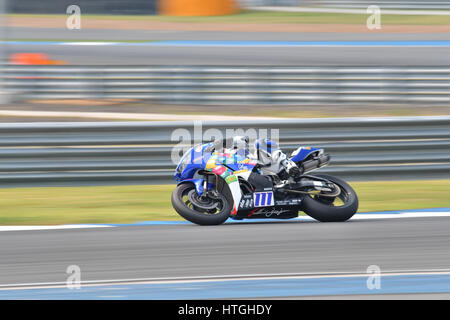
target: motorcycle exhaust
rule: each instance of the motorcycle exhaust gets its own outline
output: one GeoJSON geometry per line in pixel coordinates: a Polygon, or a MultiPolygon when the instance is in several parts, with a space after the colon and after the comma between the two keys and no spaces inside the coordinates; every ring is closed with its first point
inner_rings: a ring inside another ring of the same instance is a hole
{"type": "Polygon", "coordinates": [[[301,163],[299,167],[302,172],[302,174],[318,169],[325,166],[329,164],[331,157],[329,154],[322,154],[317,157],[317,158],[310,160],[301,163]]]}

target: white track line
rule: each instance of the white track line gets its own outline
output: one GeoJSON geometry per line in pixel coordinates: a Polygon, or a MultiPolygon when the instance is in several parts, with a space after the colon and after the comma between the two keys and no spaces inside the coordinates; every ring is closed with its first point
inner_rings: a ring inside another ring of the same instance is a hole
{"type": "MultiPolygon", "coordinates": [[[[287,7],[265,6],[260,7],[250,7],[247,9],[258,11],[266,11],[289,12],[304,12],[335,13],[358,14],[368,14],[366,9],[360,9],[338,8],[319,8],[297,7],[287,7]]],[[[385,9],[384,10],[381,5],[381,14],[406,15],[450,15],[450,10],[405,10],[385,9]]]]}
{"type": "MultiPolygon", "coordinates": [[[[421,218],[444,217],[450,217],[450,212],[432,212],[434,211],[427,212],[410,212],[388,213],[360,213],[353,216],[349,221],[356,220],[363,220],[384,219],[391,219],[414,218],[421,218]]],[[[309,216],[301,216],[290,220],[309,221],[317,221],[309,216]]],[[[249,222],[253,221],[249,219],[250,220],[238,220],[240,221],[249,222]]],[[[264,219],[258,219],[258,223],[264,219]]],[[[231,220],[230,223],[234,223],[231,220]]],[[[286,220],[287,223],[289,220],[286,220]]]]}
{"type": "Polygon", "coordinates": [[[450,217],[450,212],[405,212],[405,213],[383,214],[369,214],[371,213],[365,214],[358,214],[351,218],[351,220],[360,220],[383,219],[387,219],[410,218],[417,218],[440,217],[450,217]]]}
{"type": "Polygon", "coordinates": [[[45,230],[49,230],[70,229],[94,228],[104,228],[113,227],[109,225],[95,225],[79,224],[75,224],[73,225],[66,225],[44,226],[0,226],[0,232],[3,231],[24,231],[45,230]]]}
{"type": "MultiPolygon", "coordinates": [[[[394,219],[417,218],[449,217],[450,217],[450,212],[406,212],[404,213],[387,213],[385,214],[381,213],[377,214],[365,213],[357,214],[349,220],[355,220],[394,219]]],[[[99,228],[116,227],[113,225],[102,224],[97,225],[93,224],[75,224],[71,225],[42,226],[0,226],[0,232],[5,231],[26,231],[47,230],[70,229],[99,228]]],[[[291,221],[317,221],[309,216],[302,216],[297,218],[291,219],[291,221]]],[[[247,219],[249,220],[233,221],[228,222],[238,224],[244,222],[252,223],[252,219],[247,219]]],[[[264,219],[258,219],[258,222],[264,221],[264,219]]],[[[268,220],[265,222],[269,223],[274,220],[268,220]]],[[[289,224],[289,220],[284,222],[289,224]]],[[[141,224],[145,226],[150,224],[141,224]]],[[[165,225],[159,223],[157,225],[165,225]]],[[[125,223],[123,226],[127,226],[125,223]]]]}
{"type": "MultiPolygon", "coordinates": [[[[269,280],[292,279],[310,279],[333,278],[367,277],[368,273],[358,272],[334,272],[332,273],[285,273],[263,274],[248,274],[226,275],[199,276],[189,277],[152,278],[116,279],[83,281],[79,284],[84,287],[89,286],[131,285],[134,284],[149,284],[202,283],[207,282],[230,281],[255,280],[269,280]]],[[[0,290],[36,289],[43,288],[58,288],[67,286],[67,282],[47,282],[43,283],[27,283],[5,284],[0,285],[0,290]]],[[[390,270],[382,272],[382,276],[440,275],[450,275],[450,269],[431,269],[429,270],[390,270]]]]}

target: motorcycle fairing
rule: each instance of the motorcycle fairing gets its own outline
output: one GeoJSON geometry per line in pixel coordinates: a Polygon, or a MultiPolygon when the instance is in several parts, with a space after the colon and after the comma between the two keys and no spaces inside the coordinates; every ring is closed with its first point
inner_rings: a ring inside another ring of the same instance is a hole
{"type": "Polygon", "coordinates": [[[255,192],[253,193],[254,199],[254,206],[257,208],[274,206],[274,195],[273,191],[267,191],[265,192],[255,192]]]}
{"type": "Polygon", "coordinates": [[[179,185],[185,183],[191,183],[195,185],[196,191],[199,195],[202,195],[204,190],[203,184],[204,180],[205,179],[186,179],[176,184],[179,185]]]}
{"type": "Polygon", "coordinates": [[[211,156],[211,153],[206,151],[207,148],[210,147],[211,143],[197,145],[191,148],[184,154],[180,160],[175,172],[174,178],[178,182],[194,178],[195,173],[199,170],[203,169],[211,156]]]}
{"type": "MultiPolygon", "coordinates": [[[[293,218],[298,216],[298,204],[296,203],[292,205],[275,206],[259,208],[250,208],[245,205],[240,207],[240,209],[236,215],[230,217],[235,220],[248,219],[269,218],[284,219],[293,218]]],[[[251,199],[248,195],[244,195],[240,203],[246,202],[251,199]]]]}
{"type": "Polygon", "coordinates": [[[222,153],[214,152],[205,165],[205,170],[210,171],[224,179],[230,188],[234,204],[230,215],[236,215],[238,210],[238,205],[240,202],[242,195],[239,183],[239,177],[242,177],[246,181],[257,163],[241,155],[237,154],[222,153]]]}
{"type": "Polygon", "coordinates": [[[251,194],[243,194],[239,205],[239,210],[237,211],[246,210],[253,210],[254,208],[254,200],[253,193],[251,194]]]}
{"type": "Polygon", "coordinates": [[[316,148],[310,147],[300,147],[298,148],[292,152],[291,156],[291,160],[295,162],[300,162],[305,160],[310,154],[319,152],[319,154],[323,152],[323,149],[316,148]]]}
{"type": "Polygon", "coordinates": [[[238,212],[238,205],[242,196],[238,178],[241,177],[247,180],[250,174],[257,163],[241,155],[237,154],[222,153],[216,152],[210,153],[207,149],[211,148],[211,143],[195,146],[185,153],[176,169],[175,178],[179,183],[187,182],[195,185],[197,193],[200,195],[204,192],[203,187],[203,179],[194,179],[195,173],[200,170],[210,171],[224,179],[230,189],[234,204],[231,214],[234,215],[238,212]]]}
{"type": "Polygon", "coordinates": [[[260,218],[289,219],[297,217],[298,217],[298,208],[294,206],[295,207],[272,207],[262,208],[255,210],[254,210],[252,214],[245,218],[256,219],[260,218]]]}

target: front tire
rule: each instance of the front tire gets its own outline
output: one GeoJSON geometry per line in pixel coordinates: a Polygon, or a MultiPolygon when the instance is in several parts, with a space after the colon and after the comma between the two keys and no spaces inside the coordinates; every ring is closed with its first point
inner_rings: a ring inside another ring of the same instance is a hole
{"type": "Polygon", "coordinates": [[[337,197],[341,198],[343,205],[339,206],[334,206],[332,201],[324,197],[321,200],[319,196],[314,198],[308,195],[303,200],[302,210],[311,217],[321,222],[341,222],[346,221],[352,217],[357,212],[359,204],[357,194],[351,186],[343,180],[336,177],[325,175],[315,175],[318,177],[328,180],[341,188],[341,195],[337,197]]]}
{"type": "Polygon", "coordinates": [[[175,190],[173,191],[171,200],[173,207],[178,214],[189,221],[199,225],[219,225],[225,222],[228,218],[230,216],[231,208],[227,200],[223,195],[219,194],[217,199],[216,199],[218,206],[217,212],[208,212],[208,210],[202,210],[194,205],[190,200],[186,200],[187,195],[191,192],[191,198],[193,193],[198,196],[195,190],[195,186],[190,183],[184,183],[177,186],[175,190]]]}

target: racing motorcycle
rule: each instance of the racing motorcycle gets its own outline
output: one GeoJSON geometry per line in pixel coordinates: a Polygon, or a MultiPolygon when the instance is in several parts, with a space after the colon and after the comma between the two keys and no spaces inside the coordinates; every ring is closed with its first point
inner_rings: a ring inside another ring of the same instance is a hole
{"type": "Polygon", "coordinates": [[[264,168],[257,160],[253,160],[246,154],[222,152],[218,145],[218,141],[195,145],[185,152],[178,164],[174,175],[177,185],[171,196],[172,204],[177,213],[187,220],[200,225],[218,225],[223,223],[229,218],[237,220],[269,218],[282,219],[297,218],[300,210],[320,222],[339,222],[349,220],[358,210],[358,198],[352,187],[342,179],[324,174],[311,175],[310,172],[328,165],[330,161],[330,155],[325,153],[323,149],[308,147],[300,147],[293,151],[289,159],[295,163],[299,169],[296,175],[292,177],[285,169],[276,174],[264,172],[264,168]]]}

